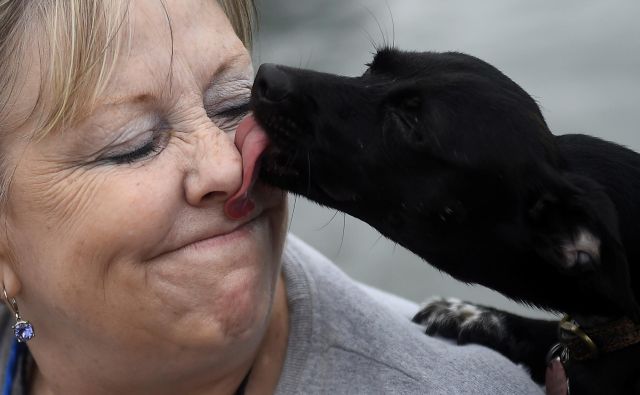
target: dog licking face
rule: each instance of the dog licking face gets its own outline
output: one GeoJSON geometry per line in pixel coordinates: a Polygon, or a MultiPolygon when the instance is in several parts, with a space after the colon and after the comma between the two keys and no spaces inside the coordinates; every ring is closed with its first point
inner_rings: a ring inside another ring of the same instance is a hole
{"type": "Polygon", "coordinates": [[[514,299],[551,309],[583,315],[639,317],[627,261],[640,259],[636,244],[640,229],[626,221],[640,221],[640,213],[629,201],[640,192],[640,159],[637,154],[611,143],[582,135],[555,136],[550,132],[534,99],[496,68],[476,58],[460,53],[419,53],[386,49],[379,51],[362,77],[345,77],[273,65],[262,65],[256,77],[251,102],[255,118],[271,139],[262,159],[261,178],[269,183],[359,218],[432,264],[462,281],[486,285],[514,299]],[[617,185],[610,177],[603,177],[601,167],[638,180],[637,190],[617,185]],[[623,163],[610,156],[631,158],[623,163]],[[619,216],[621,210],[630,217],[619,216]]]}

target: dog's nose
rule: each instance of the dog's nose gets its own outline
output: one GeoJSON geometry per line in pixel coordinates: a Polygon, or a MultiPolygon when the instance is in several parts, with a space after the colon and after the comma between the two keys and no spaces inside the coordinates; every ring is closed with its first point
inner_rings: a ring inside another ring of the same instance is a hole
{"type": "Polygon", "coordinates": [[[274,102],[278,102],[284,100],[288,96],[291,91],[291,82],[289,76],[275,64],[262,64],[259,69],[254,82],[254,87],[258,90],[258,94],[263,98],[274,102]]]}

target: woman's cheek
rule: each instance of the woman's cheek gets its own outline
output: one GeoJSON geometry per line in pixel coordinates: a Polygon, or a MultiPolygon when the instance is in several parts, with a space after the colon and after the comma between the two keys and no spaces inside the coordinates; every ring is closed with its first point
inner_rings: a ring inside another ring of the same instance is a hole
{"type": "Polygon", "coordinates": [[[16,250],[18,262],[26,261],[38,265],[40,260],[46,262],[48,269],[71,275],[87,274],[85,280],[89,283],[100,282],[109,265],[122,260],[143,260],[145,250],[158,243],[171,225],[172,215],[175,211],[175,199],[178,182],[173,178],[154,173],[154,166],[135,166],[98,165],[50,173],[40,169],[25,169],[24,174],[19,174],[11,197],[14,229],[21,231],[13,234],[28,236],[16,250]]]}

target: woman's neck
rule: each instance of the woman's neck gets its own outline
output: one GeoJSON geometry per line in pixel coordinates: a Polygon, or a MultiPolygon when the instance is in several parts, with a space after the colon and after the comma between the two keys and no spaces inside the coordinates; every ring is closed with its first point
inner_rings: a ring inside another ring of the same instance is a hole
{"type": "Polygon", "coordinates": [[[285,360],[286,355],[289,331],[289,321],[287,300],[284,280],[281,275],[277,283],[274,299],[274,304],[269,328],[254,360],[245,395],[261,394],[269,394],[275,392],[285,360]]]}
{"type": "MultiPolygon", "coordinates": [[[[287,299],[283,276],[280,275],[276,285],[272,310],[269,323],[262,341],[253,359],[220,380],[187,392],[184,383],[180,383],[180,388],[171,388],[163,386],[167,394],[182,393],[187,393],[196,395],[225,394],[233,395],[247,374],[250,374],[245,390],[245,395],[273,393],[276,389],[286,356],[289,326],[287,299]]],[[[49,395],[61,393],[72,394],[69,390],[58,383],[51,383],[34,367],[33,377],[30,394],[35,395],[49,395]]],[[[95,395],[100,391],[96,388],[92,388],[90,392],[95,395]]],[[[139,390],[135,390],[130,393],[140,394],[139,390]]],[[[77,393],[87,393],[84,389],[77,393]]],[[[105,389],[104,393],[114,393],[105,389]]],[[[124,394],[127,392],[118,391],[118,393],[124,394]]]]}

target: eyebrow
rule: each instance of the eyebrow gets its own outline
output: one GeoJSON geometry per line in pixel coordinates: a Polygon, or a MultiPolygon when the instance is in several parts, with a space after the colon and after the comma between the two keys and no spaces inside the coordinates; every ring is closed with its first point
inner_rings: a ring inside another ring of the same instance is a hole
{"type": "Polygon", "coordinates": [[[118,96],[111,98],[109,98],[103,102],[98,104],[97,108],[104,107],[114,107],[119,106],[125,104],[147,104],[156,100],[154,98],[151,94],[145,93],[141,94],[136,94],[129,96],[118,96]]]}
{"type": "Polygon", "coordinates": [[[245,56],[242,54],[238,54],[229,59],[221,65],[215,74],[208,81],[207,85],[207,89],[214,83],[220,79],[225,79],[231,76],[236,78],[247,76],[253,78],[253,74],[244,75],[247,71],[251,70],[251,63],[248,64],[247,67],[240,70],[233,70],[234,64],[240,59],[245,56]]]}
{"type": "MultiPolygon", "coordinates": [[[[136,93],[138,94],[120,96],[108,97],[103,101],[99,102],[95,109],[103,107],[115,107],[127,104],[132,104],[147,105],[157,100],[156,96],[160,96],[152,93],[136,93]]],[[[203,93],[210,89],[213,85],[228,74],[232,74],[233,64],[246,55],[242,54],[237,54],[227,60],[223,63],[219,65],[217,69],[213,72],[212,76],[206,80],[206,85],[201,93],[203,93]]],[[[237,75],[233,76],[238,78],[245,73],[241,72],[237,75]]]]}

